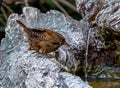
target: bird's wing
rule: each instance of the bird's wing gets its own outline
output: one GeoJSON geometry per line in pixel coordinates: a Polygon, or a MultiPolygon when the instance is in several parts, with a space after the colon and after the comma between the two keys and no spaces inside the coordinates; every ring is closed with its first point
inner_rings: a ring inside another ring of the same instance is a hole
{"type": "Polygon", "coordinates": [[[38,39],[42,41],[46,39],[45,32],[47,31],[42,28],[38,28],[40,29],[31,29],[32,31],[32,36],[30,36],[36,39],[38,39]]]}
{"type": "Polygon", "coordinates": [[[45,32],[46,30],[43,28],[40,28],[36,29],[32,29],[31,28],[32,32],[41,33],[45,32]]]}

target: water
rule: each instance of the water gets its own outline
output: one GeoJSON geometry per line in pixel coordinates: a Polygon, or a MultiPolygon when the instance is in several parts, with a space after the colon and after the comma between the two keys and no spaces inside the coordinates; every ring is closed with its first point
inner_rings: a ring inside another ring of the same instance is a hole
{"type": "MultiPolygon", "coordinates": [[[[90,85],[94,88],[120,88],[120,80],[114,79],[95,79],[90,81],[89,79],[89,85],[90,85]]],[[[92,79],[92,78],[91,77],[91,79],[92,79]]]]}
{"type": "MultiPolygon", "coordinates": [[[[93,87],[91,88],[120,88],[120,79],[116,79],[112,78],[114,79],[106,78],[98,78],[90,76],[87,77],[87,83],[91,86],[93,87]]],[[[85,82],[86,78],[83,76],[81,76],[82,80],[84,80],[85,82]]]]}

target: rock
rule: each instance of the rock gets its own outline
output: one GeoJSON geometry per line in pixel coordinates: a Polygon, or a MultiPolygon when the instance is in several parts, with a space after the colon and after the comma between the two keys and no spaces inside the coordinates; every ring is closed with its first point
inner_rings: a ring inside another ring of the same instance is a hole
{"type": "Polygon", "coordinates": [[[118,79],[119,81],[120,77],[120,68],[118,67],[112,67],[104,66],[106,67],[99,68],[98,71],[96,69],[96,73],[95,71],[93,75],[97,77],[97,78],[101,78],[112,79],[118,79]]]}
{"type": "Polygon", "coordinates": [[[99,12],[96,17],[96,22],[99,28],[100,26],[101,28],[101,34],[103,37],[105,41],[105,47],[107,50],[108,48],[111,54],[114,59],[114,66],[120,66],[120,38],[119,40],[120,34],[120,28],[119,30],[120,26],[120,19],[119,21],[120,17],[120,8],[119,3],[120,5],[120,0],[110,1],[112,0],[110,0],[108,4],[107,2],[99,12]]]}
{"type": "MultiPolygon", "coordinates": [[[[118,68],[117,70],[116,66],[119,67],[120,67],[120,32],[119,28],[120,26],[120,8],[119,3],[120,5],[120,0],[76,0],[76,2],[77,9],[82,15],[83,17],[82,21],[83,20],[85,19],[87,24],[90,25],[86,28],[91,29],[92,29],[91,31],[90,38],[90,42],[88,52],[88,63],[89,63],[88,70],[91,74],[93,71],[93,76],[95,72],[96,73],[100,73],[102,75],[106,72],[105,74],[109,74],[109,72],[108,71],[104,71],[104,68],[110,68],[114,71],[116,72],[116,68],[118,74],[120,71],[118,68]],[[99,46],[100,46],[100,48],[96,48],[99,46]],[[92,71],[90,70],[89,69],[92,69],[92,71]],[[96,43],[98,42],[99,44],[96,43]],[[93,34],[94,32],[94,36],[93,34]],[[113,67],[115,68],[112,68],[113,67]]],[[[117,76],[119,79],[119,75],[117,75],[113,72],[111,72],[111,74],[117,76]]],[[[84,35],[86,40],[87,40],[87,35],[89,34],[82,34],[84,35]]],[[[104,78],[106,77],[104,76],[100,76],[104,78]]],[[[95,78],[97,76],[96,74],[95,78]]],[[[83,28],[85,28],[84,26],[83,28]]],[[[85,31],[87,31],[86,29],[85,31]]],[[[110,77],[109,75],[108,77],[110,77]]]]}
{"type": "Polygon", "coordinates": [[[119,21],[120,17],[120,8],[119,3],[120,5],[120,0],[114,0],[116,1],[112,1],[110,2],[105,4],[96,17],[96,22],[99,27],[103,27],[103,29],[106,29],[107,28],[114,31],[120,32],[119,28],[120,26],[120,19],[119,21]]]}
{"type": "MultiPolygon", "coordinates": [[[[86,82],[84,86],[83,84],[85,83],[77,76],[73,76],[72,74],[64,72],[61,72],[60,75],[61,75],[63,80],[64,80],[67,85],[69,85],[70,88],[81,88],[79,87],[83,88],[88,88],[91,87],[87,85],[87,84],[86,82]],[[69,81],[69,80],[73,80],[74,82],[69,81]],[[81,82],[81,83],[80,84],[80,82],[81,82]],[[85,86],[86,84],[86,87],[85,86]]],[[[65,86],[65,88],[66,88],[66,87],[65,86]]]]}
{"type": "Polygon", "coordinates": [[[61,72],[61,64],[68,67],[69,68],[73,67],[77,67],[80,63],[75,57],[75,53],[78,53],[78,50],[81,50],[85,44],[85,42],[83,38],[82,30],[80,28],[80,22],[76,21],[69,17],[64,16],[63,14],[57,11],[53,10],[50,11],[46,13],[41,13],[38,9],[31,7],[25,7],[23,10],[23,14],[20,15],[16,14],[11,14],[9,18],[8,19],[7,25],[5,30],[6,34],[4,39],[2,39],[0,49],[0,87],[3,88],[91,88],[91,87],[80,79],[80,78],[73,75],[69,73],[61,72]],[[35,51],[28,51],[28,41],[25,33],[20,26],[16,23],[16,19],[20,19],[26,25],[31,28],[40,28],[38,27],[44,28],[48,28],[53,30],[59,32],[65,36],[67,42],[70,44],[71,48],[61,47],[59,48],[57,52],[59,53],[58,57],[58,61],[57,61],[53,58],[48,58],[41,54],[35,53],[33,52],[35,51]]]}
{"type": "Polygon", "coordinates": [[[105,3],[107,3],[108,0],[76,0],[77,9],[82,15],[82,16],[91,21],[94,20],[95,20],[95,18],[97,14],[105,3]]]}

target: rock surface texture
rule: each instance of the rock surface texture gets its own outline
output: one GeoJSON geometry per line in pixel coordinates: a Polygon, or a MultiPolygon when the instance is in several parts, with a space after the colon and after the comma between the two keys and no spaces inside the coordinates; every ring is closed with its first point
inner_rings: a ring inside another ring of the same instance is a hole
{"type": "MultiPolygon", "coordinates": [[[[83,17],[90,26],[91,24],[91,28],[89,26],[89,29],[95,29],[98,31],[98,35],[101,35],[102,38],[100,39],[99,40],[100,36],[98,37],[98,41],[103,43],[100,44],[102,45],[98,52],[94,50],[92,49],[94,48],[89,48],[88,59],[88,64],[93,66],[87,66],[89,67],[93,67],[91,68],[96,70],[92,71],[97,77],[104,78],[116,78],[120,79],[120,74],[119,76],[120,70],[120,35],[120,0],[76,0],[77,10],[81,13],[83,17]],[[103,39],[103,42],[100,40],[103,39]]],[[[90,44],[88,45],[91,47],[90,44]]],[[[91,33],[93,33],[92,30],[91,33]]],[[[92,39],[94,40],[93,37],[92,39]]],[[[96,32],[95,33],[96,35],[96,32]]]]}
{"type": "Polygon", "coordinates": [[[80,49],[80,50],[84,47],[85,43],[83,36],[83,32],[80,28],[80,22],[76,21],[69,17],[65,17],[62,13],[53,10],[46,13],[41,13],[38,9],[30,7],[25,7],[23,10],[23,14],[19,15],[17,14],[13,14],[9,17],[5,31],[6,31],[6,34],[4,39],[2,39],[0,49],[0,88],[91,88],[88,84],[84,82],[78,77],[66,72],[60,72],[61,66],[67,66],[68,68],[72,68],[72,67],[76,68],[80,63],[75,57],[75,53],[80,49]],[[28,51],[28,41],[25,33],[21,27],[16,23],[16,19],[18,19],[22,21],[27,26],[31,28],[47,28],[51,29],[60,33],[65,37],[67,42],[71,45],[71,49],[67,47],[63,46],[61,47],[57,50],[58,54],[58,61],[57,61],[53,58],[46,58],[45,55],[34,53],[34,51],[28,51]]]}

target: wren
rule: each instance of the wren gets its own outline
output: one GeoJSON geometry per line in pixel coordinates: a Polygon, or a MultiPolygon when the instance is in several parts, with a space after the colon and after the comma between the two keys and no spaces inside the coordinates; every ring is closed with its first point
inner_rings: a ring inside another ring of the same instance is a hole
{"type": "Polygon", "coordinates": [[[56,51],[60,46],[65,45],[69,46],[67,42],[65,40],[64,36],[61,34],[52,30],[44,28],[40,28],[34,29],[35,28],[30,28],[23,24],[20,20],[16,20],[17,23],[23,28],[27,35],[29,43],[29,50],[34,50],[39,53],[43,54],[53,52],[51,51],[56,51]]]}

